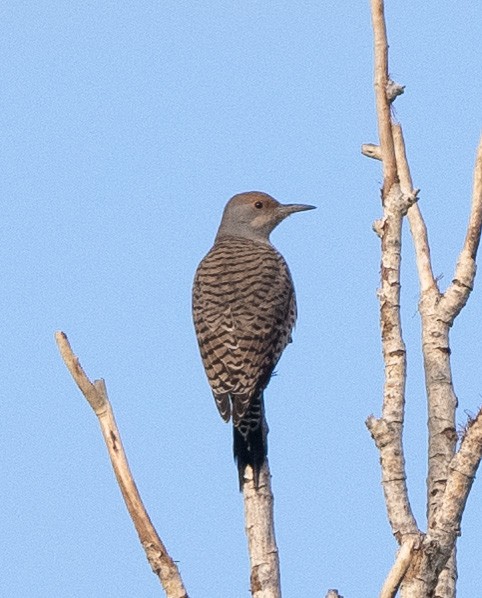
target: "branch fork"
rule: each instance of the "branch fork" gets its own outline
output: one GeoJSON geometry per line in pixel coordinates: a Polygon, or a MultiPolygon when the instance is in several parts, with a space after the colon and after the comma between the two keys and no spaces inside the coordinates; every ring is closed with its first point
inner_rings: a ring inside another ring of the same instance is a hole
{"type": "Polygon", "coordinates": [[[457,403],[452,381],[450,357],[449,330],[458,314],[466,303],[473,286],[476,269],[476,255],[482,228],[482,139],[479,145],[475,167],[472,205],[466,239],[458,260],[453,281],[445,293],[441,293],[433,273],[426,227],[417,201],[419,190],[413,188],[401,126],[391,119],[391,103],[405,88],[393,82],[388,75],[388,47],[383,0],[371,0],[375,55],[375,75],[374,80],[380,144],[363,144],[362,152],[365,156],[383,161],[382,216],[372,227],[381,240],[381,284],[378,292],[383,355],[385,366],[385,383],[381,418],[369,417],[366,422],[380,455],[383,488],[389,522],[400,547],[395,563],[384,584],[380,597],[394,596],[399,589],[403,598],[419,598],[435,595],[441,598],[454,598],[456,576],[455,543],[460,531],[462,514],[478,466],[482,457],[482,411],[470,425],[456,452],[455,412],[457,403]],[[409,222],[415,250],[420,287],[419,311],[422,319],[422,343],[428,404],[429,426],[427,509],[428,517],[426,535],[419,529],[411,510],[406,484],[405,461],[402,441],[405,405],[406,358],[400,315],[401,222],[406,215],[409,222]]]}

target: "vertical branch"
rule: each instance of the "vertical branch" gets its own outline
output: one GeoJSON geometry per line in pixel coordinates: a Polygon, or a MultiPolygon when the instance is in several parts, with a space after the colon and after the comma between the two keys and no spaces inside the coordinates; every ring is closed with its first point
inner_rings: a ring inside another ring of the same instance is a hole
{"type": "MultiPolygon", "coordinates": [[[[460,454],[455,455],[457,440],[455,426],[457,399],[453,388],[449,341],[449,330],[457,316],[466,304],[473,287],[476,271],[476,255],[480,240],[482,224],[482,138],[478,148],[474,172],[474,179],[471,211],[465,241],[457,262],[453,281],[437,303],[434,311],[432,301],[428,305],[428,309],[421,304],[422,319],[427,321],[428,342],[424,351],[424,357],[426,362],[427,386],[429,401],[429,464],[428,487],[428,538],[436,538],[440,543],[440,534],[446,538],[446,542],[441,542],[442,550],[449,551],[450,544],[446,537],[448,527],[444,517],[447,502],[451,502],[450,497],[453,490],[449,482],[454,476],[450,476],[452,464],[460,454]]],[[[454,596],[457,576],[456,559],[456,540],[460,527],[463,508],[466,504],[464,499],[460,517],[456,518],[452,512],[451,525],[452,552],[440,575],[436,589],[437,595],[444,598],[454,596]]],[[[479,462],[473,457],[471,466],[477,468],[479,462]]],[[[464,495],[463,488],[458,486],[458,495],[464,495]]]]}
{"type": "MultiPolygon", "coordinates": [[[[407,215],[415,250],[416,260],[416,264],[418,271],[421,293],[434,292],[438,298],[438,287],[432,270],[430,250],[427,229],[417,201],[408,210],[407,215]]],[[[418,195],[418,190],[413,189],[413,185],[405,149],[405,144],[401,125],[394,123],[392,128],[397,166],[402,193],[409,195],[418,195]]]]}
{"type": "Polygon", "coordinates": [[[400,278],[402,221],[409,204],[408,198],[402,195],[398,185],[394,185],[384,201],[384,219],[376,224],[376,229],[381,238],[382,251],[381,270],[381,287],[378,293],[380,305],[380,319],[385,375],[382,418],[369,417],[366,423],[379,450],[382,473],[382,482],[389,521],[394,535],[400,544],[406,534],[418,534],[417,524],[411,510],[406,483],[405,461],[402,441],[405,399],[406,365],[406,351],[402,336],[400,313],[400,278]]]}
{"type": "MultiPolygon", "coordinates": [[[[440,318],[440,303],[441,295],[432,270],[427,230],[419,207],[417,203],[408,210],[408,218],[415,251],[420,288],[420,296],[419,309],[422,321],[422,346],[428,405],[428,429],[429,435],[427,493],[428,530],[435,530],[437,514],[443,497],[449,464],[456,449],[455,419],[457,402],[453,388],[450,359],[449,336],[449,326],[446,318],[440,318]]],[[[402,130],[399,125],[394,125],[393,129],[396,154],[402,188],[409,193],[412,189],[412,181],[406,155],[402,130]]],[[[447,561],[440,575],[437,588],[438,594],[442,597],[454,596],[456,575],[455,537],[453,537],[453,553],[447,561]]]]}
{"type": "Polygon", "coordinates": [[[437,516],[445,489],[450,463],[456,448],[456,438],[455,422],[457,402],[452,381],[449,339],[449,332],[454,320],[466,303],[473,287],[476,270],[475,259],[480,240],[482,224],[482,139],[479,144],[474,172],[474,179],[471,211],[465,241],[458,260],[453,281],[444,294],[439,297],[426,294],[421,296],[420,309],[422,315],[423,345],[429,408],[429,465],[428,488],[428,530],[435,528],[437,524],[437,516]]]}
{"type": "Polygon", "coordinates": [[[374,35],[374,83],[378,122],[378,128],[383,165],[384,180],[382,197],[385,198],[394,183],[398,181],[397,169],[391,125],[391,113],[390,102],[386,92],[389,80],[388,69],[388,44],[384,12],[384,0],[372,0],[371,4],[372,12],[372,20],[374,35]]]}
{"type": "Polygon", "coordinates": [[[103,380],[97,380],[93,383],[89,380],[81,366],[77,357],[73,353],[66,335],[62,332],[57,332],[55,336],[59,351],[71,375],[97,416],[115,474],[126,505],[153,572],[159,577],[167,598],[189,598],[185,589],[176,564],[171,558],[153,525],[145,508],[131,473],[111,406],[107,396],[106,386],[103,380]]]}
{"type": "MultiPolygon", "coordinates": [[[[429,527],[432,525],[446,477],[445,470],[455,450],[455,414],[456,400],[452,385],[449,342],[449,327],[446,322],[439,319],[439,304],[441,296],[432,271],[427,231],[419,206],[415,204],[408,210],[408,217],[415,250],[420,287],[420,310],[422,321],[422,344],[428,401],[429,423],[429,470],[427,494],[429,527]]],[[[412,191],[412,182],[406,155],[402,130],[399,125],[394,125],[394,139],[401,184],[408,193],[412,191]]]]}
{"type": "Polygon", "coordinates": [[[397,540],[402,544],[405,535],[419,534],[410,506],[406,484],[405,463],[402,440],[405,402],[406,352],[402,336],[400,312],[400,279],[402,222],[408,208],[414,202],[414,197],[402,194],[398,182],[397,166],[394,146],[389,99],[387,95],[388,73],[388,47],[383,0],[371,0],[374,35],[375,91],[380,143],[380,153],[370,146],[371,156],[379,158],[383,161],[384,181],[382,194],[383,219],[375,224],[375,230],[381,239],[381,287],[378,293],[380,305],[380,318],[385,377],[382,416],[381,420],[370,416],[366,422],[379,450],[382,472],[382,482],[390,525],[397,540]]]}
{"type": "Polygon", "coordinates": [[[281,598],[279,560],[274,528],[273,497],[271,490],[269,465],[267,459],[261,468],[258,491],[255,488],[252,475],[252,469],[249,465],[245,471],[245,480],[243,487],[246,532],[251,566],[251,593],[254,598],[281,598]]]}

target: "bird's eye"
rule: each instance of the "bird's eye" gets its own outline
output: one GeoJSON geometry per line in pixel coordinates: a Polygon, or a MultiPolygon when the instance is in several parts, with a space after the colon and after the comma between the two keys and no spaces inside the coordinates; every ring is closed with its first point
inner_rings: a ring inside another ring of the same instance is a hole
{"type": "Polygon", "coordinates": [[[255,208],[260,209],[263,207],[263,202],[259,201],[258,201],[254,204],[255,206],[255,208]]]}

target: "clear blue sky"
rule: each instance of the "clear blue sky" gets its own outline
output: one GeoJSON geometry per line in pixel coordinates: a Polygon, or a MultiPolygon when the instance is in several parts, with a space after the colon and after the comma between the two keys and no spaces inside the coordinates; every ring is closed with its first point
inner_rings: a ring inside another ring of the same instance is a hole
{"type": "MultiPolygon", "coordinates": [[[[231,431],[218,416],[201,365],[191,321],[190,294],[193,271],[211,244],[226,200],[236,192],[255,189],[269,192],[281,201],[312,203],[319,209],[292,217],[275,231],[272,240],[289,262],[298,293],[299,322],[267,393],[271,463],[285,598],[318,598],[334,586],[347,598],[374,598],[397,549],[386,520],[376,451],[363,422],[370,413],[380,414],[382,376],[376,293],[379,268],[379,243],[370,226],[379,215],[380,164],[360,156],[360,144],[377,141],[372,85],[372,35],[368,2],[145,2],[17,2],[1,7],[0,151],[1,218],[0,451],[1,595],[11,597],[128,598],[161,596],[161,589],[146,562],[114,480],[95,418],[59,358],[52,334],[64,329],[91,378],[105,377],[134,475],[154,523],[180,568],[192,598],[240,598],[249,596],[249,570],[243,526],[243,508],[231,455],[231,431]]],[[[421,188],[420,203],[429,227],[435,269],[443,288],[450,282],[467,220],[475,151],[480,129],[482,87],[480,31],[482,4],[463,0],[457,3],[387,2],[392,74],[407,90],[395,107],[405,131],[414,183],[421,188]]],[[[424,526],[426,414],[420,357],[417,285],[409,239],[405,234],[402,294],[405,338],[410,352],[406,441],[410,494],[420,527],[424,526]]],[[[452,332],[454,379],[460,403],[459,425],[482,404],[481,278],[452,332]]],[[[460,596],[481,595],[482,488],[478,479],[468,502],[459,549],[460,596]]]]}

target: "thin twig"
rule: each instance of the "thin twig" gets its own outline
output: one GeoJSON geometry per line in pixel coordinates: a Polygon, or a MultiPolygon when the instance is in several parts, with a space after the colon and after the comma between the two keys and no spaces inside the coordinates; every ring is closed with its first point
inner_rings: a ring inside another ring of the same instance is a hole
{"type": "Polygon", "coordinates": [[[480,139],[478,148],[474,171],[472,202],[471,211],[464,245],[458,259],[453,280],[451,284],[445,292],[440,304],[441,316],[451,325],[454,319],[465,305],[472,290],[476,271],[476,265],[475,260],[480,241],[482,224],[482,138],[480,139]]]}
{"type": "MultiPolygon", "coordinates": [[[[432,271],[431,260],[427,229],[417,202],[415,202],[408,210],[407,215],[413,240],[420,283],[421,293],[432,291],[438,294],[438,290],[436,281],[432,271]]],[[[417,191],[413,189],[413,185],[407,158],[404,139],[401,125],[396,123],[392,125],[394,145],[401,190],[405,195],[417,194],[417,191]]]]}
{"type": "Polygon", "coordinates": [[[468,228],[463,251],[468,254],[473,259],[475,259],[479,245],[481,236],[482,216],[482,136],[479,143],[474,171],[472,205],[468,228]]]}
{"type": "Polygon", "coordinates": [[[380,146],[383,163],[384,180],[382,197],[386,198],[393,184],[398,181],[397,168],[391,126],[391,112],[390,103],[387,93],[387,86],[389,81],[388,70],[388,44],[384,13],[384,0],[372,0],[371,4],[372,10],[372,20],[374,35],[374,81],[377,111],[380,146]]]}
{"type": "Polygon", "coordinates": [[[66,335],[62,332],[56,332],[55,337],[60,353],[70,373],[97,416],[116,477],[128,510],[134,524],[147,557],[153,571],[159,578],[165,591],[167,598],[189,598],[183,584],[178,569],[158,535],[143,504],[130,470],[110,402],[108,398],[105,384],[103,380],[96,380],[93,384],[89,379],[82,368],[78,358],[74,355],[66,335]]]}
{"type": "Polygon", "coordinates": [[[362,144],[361,151],[362,154],[367,157],[380,161],[382,160],[381,150],[379,145],[373,144],[362,144]]]}

